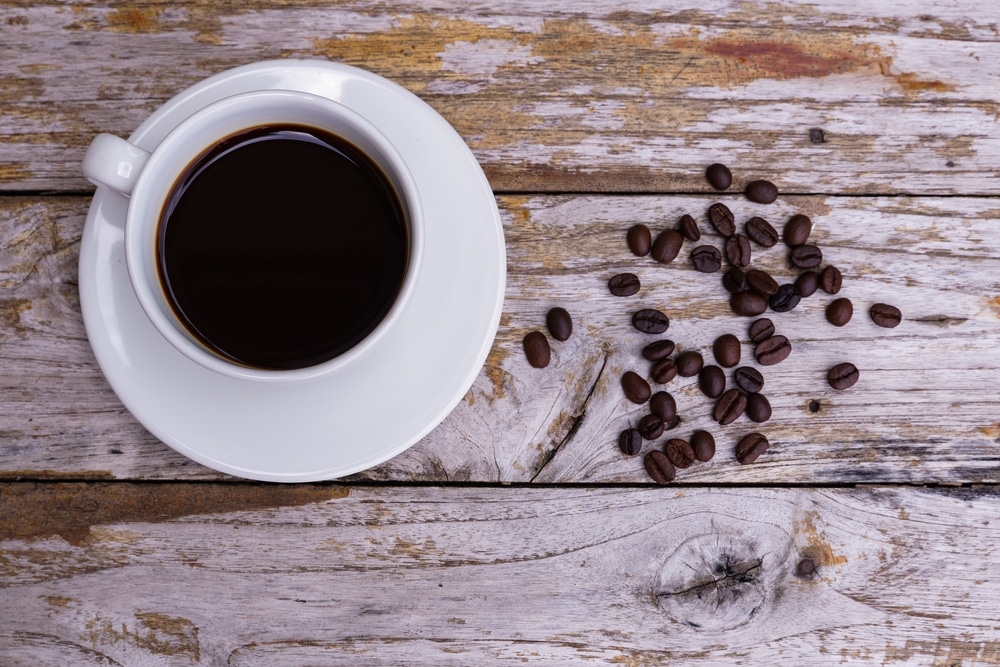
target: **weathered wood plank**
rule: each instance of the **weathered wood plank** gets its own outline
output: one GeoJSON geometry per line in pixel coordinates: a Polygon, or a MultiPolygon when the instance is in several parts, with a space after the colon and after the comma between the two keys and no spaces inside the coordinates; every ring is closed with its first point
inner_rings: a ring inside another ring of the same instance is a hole
{"type": "MultiPolygon", "coordinates": [[[[790,313],[773,315],[778,329],[793,341],[793,355],[779,366],[763,369],[775,417],[759,429],[771,439],[774,449],[753,466],[736,465],[731,450],[740,436],[758,427],[744,419],[720,428],[710,420],[711,402],[700,394],[693,379],[676,379],[667,387],[675,396],[684,422],[673,432],[685,438],[694,428],[707,428],[715,434],[720,448],[715,461],[681,472],[678,482],[830,483],[847,482],[995,482],[1000,474],[1000,396],[994,387],[1000,364],[1000,258],[996,233],[1000,203],[997,199],[789,197],[766,209],[737,198],[727,198],[740,221],[761,211],[779,226],[793,211],[807,211],[815,222],[814,238],[845,275],[843,292],[857,304],[854,320],[841,330],[826,324],[822,309],[833,297],[818,293],[790,313]],[[861,368],[861,382],[849,391],[836,393],[824,382],[827,368],[847,359],[861,368]],[[879,329],[868,320],[867,307],[877,300],[898,305],[905,322],[894,330],[879,329]]],[[[645,482],[640,459],[624,457],[614,445],[618,432],[645,413],[624,399],[618,383],[624,370],[647,371],[637,352],[648,338],[631,329],[629,315],[642,306],[660,307],[673,319],[668,335],[683,349],[699,349],[711,361],[711,340],[728,331],[744,338],[747,320],[731,315],[719,277],[690,270],[687,250],[669,267],[631,256],[624,247],[624,230],[637,221],[660,229],[688,210],[700,218],[704,243],[720,243],[701,216],[711,199],[700,197],[500,197],[508,248],[508,292],[497,340],[484,370],[454,414],[410,451],[355,479],[508,482],[645,482]],[[527,366],[519,343],[526,332],[544,327],[544,313],[555,304],[569,308],[577,327],[570,341],[553,344],[553,364],[542,371],[527,366]],[[645,285],[639,295],[625,299],[610,296],[604,284],[612,274],[635,270],[645,285]]],[[[215,474],[177,455],[146,432],[122,407],[97,368],[83,330],[75,286],[78,242],[88,199],[11,197],[0,200],[0,475],[8,479],[41,477],[161,479],[216,478],[215,474]]],[[[791,277],[780,245],[766,252],[756,248],[755,263],[787,282],[791,277]]],[[[743,345],[744,358],[752,365],[750,345],[743,345]]]]}
{"type": "Polygon", "coordinates": [[[221,3],[199,1],[72,4],[5,0],[0,6],[3,52],[0,67],[0,189],[87,191],[79,166],[85,145],[100,131],[128,134],[159,105],[195,81],[233,66],[278,57],[326,58],[368,68],[401,83],[436,107],[465,137],[499,191],[706,191],[701,172],[710,161],[725,160],[736,167],[737,186],[760,175],[773,175],[784,191],[804,193],[878,193],[999,194],[1000,182],[992,159],[1000,150],[996,91],[1000,85],[1000,42],[996,17],[983,2],[918,0],[882,5],[856,2],[681,2],[579,3],[454,0],[428,4],[335,2],[221,3]]]}
{"type": "Polygon", "coordinates": [[[201,484],[7,484],[0,485],[0,663],[9,664],[67,663],[85,665],[149,664],[202,665],[404,664],[413,659],[445,665],[496,664],[771,664],[1000,665],[1000,632],[996,612],[1000,495],[995,490],[857,489],[852,490],[416,488],[280,487],[201,484]],[[798,569],[805,558],[816,565],[808,576],[798,569]],[[40,525],[39,514],[55,518],[40,525]]]}

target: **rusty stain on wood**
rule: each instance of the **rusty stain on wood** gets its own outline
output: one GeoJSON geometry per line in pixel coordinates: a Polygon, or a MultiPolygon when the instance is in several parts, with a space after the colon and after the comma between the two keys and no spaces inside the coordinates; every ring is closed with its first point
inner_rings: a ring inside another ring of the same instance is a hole
{"type": "Polygon", "coordinates": [[[137,623],[131,626],[98,613],[85,624],[91,645],[96,648],[103,645],[112,645],[123,641],[154,655],[185,656],[196,662],[200,661],[199,628],[187,618],[152,612],[135,611],[134,617],[137,623]]]}
{"type": "Polygon", "coordinates": [[[902,647],[894,646],[891,640],[886,642],[883,665],[899,662],[910,662],[915,658],[934,658],[933,665],[945,667],[962,666],[968,661],[970,665],[1000,665],[1000,642],[992,641],[979,642],[949,637],[942,637],[934,641],[928,640],[907,640],[902,647]]]}
{"type": "Polygon", "coordinates": [[[842,555],[835,554],[832,547],[827,540],[824,534],[816,528],[815,521],[820,517],[816,511],[809,511],[795,521],[795,531],[805,536],[806,546],[803,550],[803,554],[809,557],[819,565],[826,566],[841,565],[847,563],[847,558],[842,555]]]}
{"type": "Polygon", "coordinates": [[[126,7],[113,10],[107,17],[108,24],[113,31],[132,33],[148,33],[160,30],[159,17],[163,8],[155,6],[146,6],[144,7],[126,7]]]}
{"type": "Polygon", "coordinates": [[[8,329],[20,329],[21,321],[21,315],[32,308],[32,303],[30,299],[22,298],[0,298],[0,325],[8,329]]]}

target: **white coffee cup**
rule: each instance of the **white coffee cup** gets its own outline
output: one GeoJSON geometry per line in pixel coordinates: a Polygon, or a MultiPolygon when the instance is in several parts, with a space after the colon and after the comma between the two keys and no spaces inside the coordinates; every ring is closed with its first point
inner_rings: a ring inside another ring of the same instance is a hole
{"type": "Polygon", "coordinates": [[[423,211],[415,181],[400,153],[382,133],[361,115],[334,101],[304,92],[284,90],[263,90],[228,97],[198,111],[173,129],[150,153],[114,135],[102,134],[94,138],[84,158],[83,170],[87,178],[96,185],[114,190],[129,198],[124,231],[124,248],[128,274],[139,304],[157,331],[186,357],[208,369],[234,378],[259,381],[295,381],[326,375],[366,354],[381,336],[396,323],[411,294],[420,268],[423,245],[423,211]],[[158,224],[175,184],[198,158],[227,138],[255,128],[273,125],[297,125],[315,128],[337,136],[358,148],[378,166],[397,194],[408,226],[409,256],[402,283],[387,314],[361,342],[333,359],[305,368],[274,370],[248,367],[217,353],[192,334],[176,314],[163,289],[156,256],[158,224]]]}

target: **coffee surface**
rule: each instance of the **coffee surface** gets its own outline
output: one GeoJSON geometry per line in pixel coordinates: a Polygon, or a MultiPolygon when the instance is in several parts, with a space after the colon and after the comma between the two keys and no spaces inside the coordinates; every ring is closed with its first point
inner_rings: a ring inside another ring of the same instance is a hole
{"type": "Polygon", "coordinates": [[[159,222],[157,258],[162,285],[180,319],[196,337],[221,355],[249,367],[279,370],[304,368],[330,360],[358,344],[384,319],[400,289],[408,262],[409,238],[404,213],[397,195],[380,169],[355,146],[336,136],[311,127],[282,125],[258,128],[226,139],[193,163],[174,186],[159,222]]]}

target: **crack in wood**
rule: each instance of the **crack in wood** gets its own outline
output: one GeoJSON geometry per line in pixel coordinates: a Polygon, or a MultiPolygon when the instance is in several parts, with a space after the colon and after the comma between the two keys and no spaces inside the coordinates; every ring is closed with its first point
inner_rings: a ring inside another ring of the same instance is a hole
{"type": "Polygon", "coordinates": [[[657,598],[661,598],[685,595],[695,593],[700,590],[735,584],[753,583],[762,569],[763,559],[762,557],[742,567],[735,567],[732,563],[718,564],[717,569],[721,571],[722,577],[712,578],[679,591],[657,593],[657,598]]]}
{"type": "Polygon", "coordinates": [[[939,315],[935,315],[913,318],[913,321],[931,324],[944,327],[963,324],[969,320],[965,317],[954,317],[941,314],[939,315]]]}

